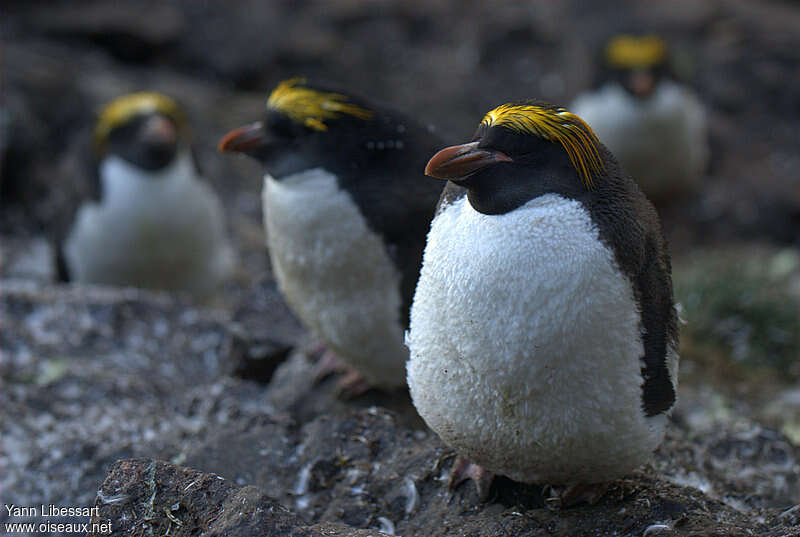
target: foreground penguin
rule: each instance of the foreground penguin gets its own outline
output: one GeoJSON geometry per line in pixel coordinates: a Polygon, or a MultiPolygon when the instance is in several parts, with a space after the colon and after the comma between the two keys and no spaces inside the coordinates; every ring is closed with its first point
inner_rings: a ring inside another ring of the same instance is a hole
{"type": "Polygon", "coordinates": [[[668,48],[664,41],[656,36],[617,35],[607,43],[604,50],[599,89],[579,95],[570,107],[571,111],[585,120],[603,143],[611,150],[625,169],[633,176],[647,196],[658,204],[689,195],[697,190],[708,164],[709,150],[705,108],[691,89],[675,81],[670,75],[668,48]]]}
{"type": "Polygon", "coordinates": [[[655,210],[583,120],[561,108],[533,100],[497,106],[484,117],[471,142],[439,151],[427,165],[426,174],[448,181],[430,230],[410,321],[408,383],[414,404],[426,423],[461,456],[454,466],[451,484],[472,476],[485,500],[493,472],[517,481],[565,486],[568,503],[582,499],[582,488],[622,476],[647,461],[664,436],[668,414],[676,399],[678,333],[671,285],[670,262],[655,210]]]}
{"type": "Polygon", "coordinates": [[[96,165],[92,198],[81,205],[69,232],[57,241],[57,268],[61,280],[188,292],[206,299],[230,273],[233,265],[233,254],[224,231],[224,213],[219,200],[211,189],[201,181],[194,163],[188,141],[189,132],[184,115],[174,100],[159,93],[141,92],[121,96],[110,103],[102,110],[94,130],[96,165]]]}
{"type": "Polygon", "coordinates": [[[264,165],[263,209],[267,244],[274,274],[286,302],[317,338],[357,372],[342,379],[339,388],[353,396],[370,386],[389,387],[405,386],[405,364],[409,353],[403,342],[411,300],[418,276],[426,234],[443,186],[424,179],[423,171],[427,158],[442,142],[427,129],[400,115],[349,94],[307,83],[298,78],[281,82],[269,96],[262,120],[230,132],[220,143],[220,150],[246,153],[264,165]]]}

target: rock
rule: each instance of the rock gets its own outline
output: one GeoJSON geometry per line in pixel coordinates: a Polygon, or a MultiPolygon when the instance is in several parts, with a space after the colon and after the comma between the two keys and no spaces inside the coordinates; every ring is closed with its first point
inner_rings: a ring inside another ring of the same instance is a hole
{"type": "Polygon", "coordinates": [[[16,279],[35,280],[44,283],[52,281],[55,277],[54,254],[51,244],[43,236],[31,237],[1,236],[0,240],[3,246],[3,254],[0,258],[0,273],[4,277],[10,279],[16,279]]]}
{"type": "Polygon", "coordinates": [[[288,356],[290,352],[301,340],[305,333],[299,322],[284,303],[273,279],[268,277],[248,290],[248,297],[240,303],[233,315],[233,321],[231,325],[232,343],[231,355],[233,375],[245,379],[252,380],[266,384],[270,381],[275,370],[288,356]]]}
{"type": "Polygon", "coordinates": [[[74,187],[73,182],[80,182],[79,178],[70,177],[64,181],[53,180],[59,176],[58,169],[60,155],[69,141],[65,134],[78,129],[82,110],[90,117],[91,111],[75,87],[75,73],[66,67],[67,61],[51,56],[49,47],[20,47],[4,41],[3,52],[5,60],[4,101],[0,114],[3,132],[0,148],[2,152],[2,167],[0,173],[0,228],[5,234],[26,235],[46,229],[54,217],[54,207],[71,195],[74,187]]]}
{"type": "Polygon", "coordinates": [[[796,446],[800,446],[800,388],[794,387],[786,389],[782,392],[777,394],[772,402],[765,408],[764,415],[764,419],[766,423],[776,424],[784,435],[796,446]]]}
{"type": "Polygon", "coordinates": [[[228,537],[251,536],[356,537],[379,536],[376,532],[355,529],[339,524],[325,524],[307,525],[296,515],[253,486],[236,487],[221,477],[151,459],[129,459],[116,462],[96,496],[97,514],[91,518],[88,537],[97,537],[111,535],[136,535],[142,532],[149,535],[204,535],[210,537],[228,537]]]}
{"type": "MultiPolygon", "coordinates": [[[[73,506],[89,505],[109,465],[117,459],[134,456],[180,457],[186,443],[206,427],[218,428],[233,419],[246,423],[270,407],[256,385],[227,378],[232,365],[229,359],[232,339],[226,314],[196,308],[171,296],[132,289],[48,286],[29,281],[1,280],[0,285],[0,346],[2,350],[0,404],[2,409],[0,465],[4,468],[0,478],[5,503],[33,507],[57,501],[73,506]]],[[[1,512],[0,524],[9,520],[6,512],[1,512]]]]}
{"type": "MultiPolygon", "coordinates": [[[[553,511],[542,485],[525,485],[497,478],[487,504],[480,504],[471,482],[449,492],[445,485],[454,454],[420,424],[406,395],[375,392],[353,401],[339,401],[333,394],[335,378],[314,385],[310,360],[300,349],[278,366],[267,385],[228,376],[233,335],[227,315],[196,308],[169,296],[128,289],[61,287],[2,280],[0,343],[3,349],[1,405],[6,418],[0,422],[3,502],[23,505],[61,504],[103,508],[98,522],[109,522],[117,535],[146,530],[178,533],[178,523],[209,535],[285,535],[331,531],[362,536],[382,531],[402,535],[524,535],[547,532],[552,535],[649,535],[668,529],[678,535],[791,535],[792,512],[786,510],[797,497],[799,451],[779,433],[739,416],[717,418],[708,429],[692,429],[687,410],[698,408],[698,400],[687,399],[677,410],[675,423],[652,465],[614,483],[597,505],[553,511]],[[186,487],[196,479],[209,501],[186,487]],[[151,458],[193,467],[195,471],[155,462],[151,458]],[[148,461],[115,461],[144,456],[148,461]]],[[[26,521],[0,512],[0,524],[26,521]]],[[[64,517],[50,522],[85,523],[86,519],[64,517]]],[[[265,299],[261,307],[276,308],[265,299]]]]}
{"type": "Polygon", "coordinates": [[[38,376],[44,363],[52,359],[69,361],[77,376],[93,375],[95,368],[150,374],[137,383],[156,396],[162,389],[168,392],[176,386],[187,386],[217,378],[226,370],[230,339],[225,313],[198,309],[169,295],[130,288],[124,289],[96,286],[52,286],[17,280],[3,280],[0,319],[4,327],[0,339],[7,354],[3,371],[10,381],[31,380],[39,384],[43,382],[38,376]]]}
{"type": "Polygon", "coordinates": [[[184,22],[182,14],[178,9],[165,3],[155,3],[144,8],[140,5],[134,5],[98,3],[88,5],[78,12],[71,5],[53,6],[45,10],[36,10],[30,14],[31,22],[51,36],[76,40],[85,40],[106,49],[123,61],[141,62],[153,59],[156,54],[166,52],[167,46],[177,41],[184,29],[184,22]]]}
{"type": "Polygon", "coordinates": [[[446,476],[453,455],[428,433],[418,435],[397,429],[392,416],[381,409],[367,409],[342,417],[320,417],[283,441],[278,439],[280,424],[228,438],[224,445],[198,445],[197,453],[232,451],[230,460],[238,458],[237,447],[250,446],[249,462],[239,461],[262,477],[262,487],[227,485],[236,473],[206,474],[149,460],[120,461],[111,469],[94,505],[101,507],[98,519],[129,532],[146,522],[162,533],[170,526],[170,514],[184,524],[183,531],[226,536],[227,524],[249,524],[246,535],[297,535],[303,520],[317,524],[308,529],[344,524],[337,531],[387,531],[399,535],[527,535],[545,532],[550,535],[649,535],[663,529],[681,535],[793,535],[784,520],[792,519],[783,509],[762,515],[762,521],[708,497],[695,487],[674,485],[647,469],[614,483],[597,505],[563,510],[548,508],[541,487],[520,485],[502,478],[494,485],[491,503],[482,506],[470,484],[450,493],[446,489],[446,476]],[[228,514],[221,527],[217,513],[228,514]],[[266,447],[277,442],[278,449],[266,447]]]}
{"type": "Polygon", "coordinates": [[[371,390],[353,400],[345,401],[336,396],[336,376],[329,377],[321,382],[315,383],[314,377],[314,366],[309,359],[307,350],[301,348],[277,368],[269,387],[267,396],[274,408],[290,416],[299,423],[305,423],[322,414],[340,415],[348,412],[354,408],[367,408],[378,406],[392,411],[400,423],[405,427],[415,429],[424,429],[425,425],[414,408],[407,390],[400,389],[388,391],[371,390]]]}

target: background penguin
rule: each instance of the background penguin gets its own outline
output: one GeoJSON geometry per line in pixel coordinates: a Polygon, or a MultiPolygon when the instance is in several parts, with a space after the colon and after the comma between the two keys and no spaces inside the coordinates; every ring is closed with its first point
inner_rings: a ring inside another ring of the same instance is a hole
{"type": "Polygon", "coordinates": [[[600,483],[619,477],[647,461],[664,436],[668,412],[676,401],[678,334],[671,284],[670,263],[655,210],[583,120],[561,108],[537,101],[524,101],[496,107],[484,117],[471,143],[442,149],[429,162],[425,173],[448,181],[430,230],[410,320],[408,382],[414,404],[426,423],[462,457],[454,466],[451,485],[466,476],[475,478],[482,498],[486,497],[493,472],[515,480],[569,486],[565,499],[574,500],[582,485],[600,483]],[[476,465],[464,465],[464,456],[476,465]]]}
{"type": "Polygon", "coordinates": [[[232,272],[234,255],[224,231],[224,215],[221,203],[210,187],[201,181],[191,153],[188,126],[184,115],[174,100],[156,92],[140,92],[122,96],[105,105],[94,128],[95,164],[90,198],[78,210],[73,224],[56,239],[57,270],[60,279],[83,282],[189,292],[205,298],[232,272]]]}
{"type": "Polygon", "coordinates": [[[667,44],[657,36],[617,35],[604,46],[599,88],[578,96],[569,107],[571,111],[585,120],[601,140],[613,153],[625,169],[633,176],[647,196],[657,203],[666,203],[675,198],[684,197],[696,191],[709,162],[709,150],[705,108],[691,89],[675,81],[671,75],[667,44]]]}
{"type": "Polygon", "coordinates": [[[410,304],[419,273],[426,234],[443,186],[424,179],[423,172],[427,158],[442,142],[427,129],[408,118],[363,99],[296,78],[281,82],[268,97],[264,119],[231,132],[220,142],[220,150],[242,152],[260,161],[265,167],[263,202],[265,231],[273,272],[287,303],[318,339],[363,377],[351,373],[340,382],[339,388],[352,396],[372,385],[389,387],[405,385],[405,364],[409,353],[403,342],[410,304]]]}

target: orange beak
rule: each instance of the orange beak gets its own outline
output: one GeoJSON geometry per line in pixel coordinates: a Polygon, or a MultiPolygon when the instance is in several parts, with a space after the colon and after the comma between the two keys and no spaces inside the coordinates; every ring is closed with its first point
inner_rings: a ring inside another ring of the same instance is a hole
{"type": "Polygon", "coordinates": [[[448,147],[437,152],[428,162],[425,169],[425,174],[432,177],[457,182],[466,178],[486,166],[500,162],[513,162],[513,160],[504,153],[496,150],[478,148],[479,141],[448,147]]]}
{"type": "Polygon", "coordinates": [[[221,140],[218,146],[218,151],[223,152],[239,152],[246,153],[264,144],[266,138],[263,123],[259,121],[238,128],[226,134],[221,140]]]}

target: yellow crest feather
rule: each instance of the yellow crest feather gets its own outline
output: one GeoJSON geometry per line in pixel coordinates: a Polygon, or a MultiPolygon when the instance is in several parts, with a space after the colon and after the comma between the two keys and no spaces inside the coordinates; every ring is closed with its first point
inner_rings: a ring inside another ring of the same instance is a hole
{"type": "Polygon", "coordinates": [[[296,122],[302,124],[311,129],[319,131],[327,131],[328,127],[324,122],[328,119],[334,119],[344,114],[365,120],[373,118],[374,112],[349,102],[348,96],[336,93],[319,91],[303,86],[307,81],[303,78],[299,77],[283,81],[273,90],[267,101],[267,108],[281,112],[296,122]]]}
{"type": "Polygon", "coordinates": [[[605,49],[605,57],[608,64],[614,67],[626,69],[649,68],[664,62],[667,57],[667,47],[665,42],[656,35],[647,35],[639,37],[623,34],[615,37],[609,41],[605,49]]]}
{"type": "Polygon", "coordinates": [[[174,120],[179,127],[185,126],[185,116],[176,102],[165,95],[155,92],[137,92],[118,97],[107,104],[100,113],[94,131],[95,148],[101,150],[113,130],[129,121],[137,115],[155,112],[162,114],[174,120]]]}
{"type": "Polygon", "coordinates": [[[497,107],[486,114],[481,123],[490,126],[501,126],[520,133],[532,134],[551,142],[560,144],[567,153],[573,165],[588,188],[593,187],[593,178],[604,172],[605,168],[598,147],[599,141],[589,126],[579,117],[562,108],[550,107],[546,105],[522,104],[509,103],[497,107]]]}

